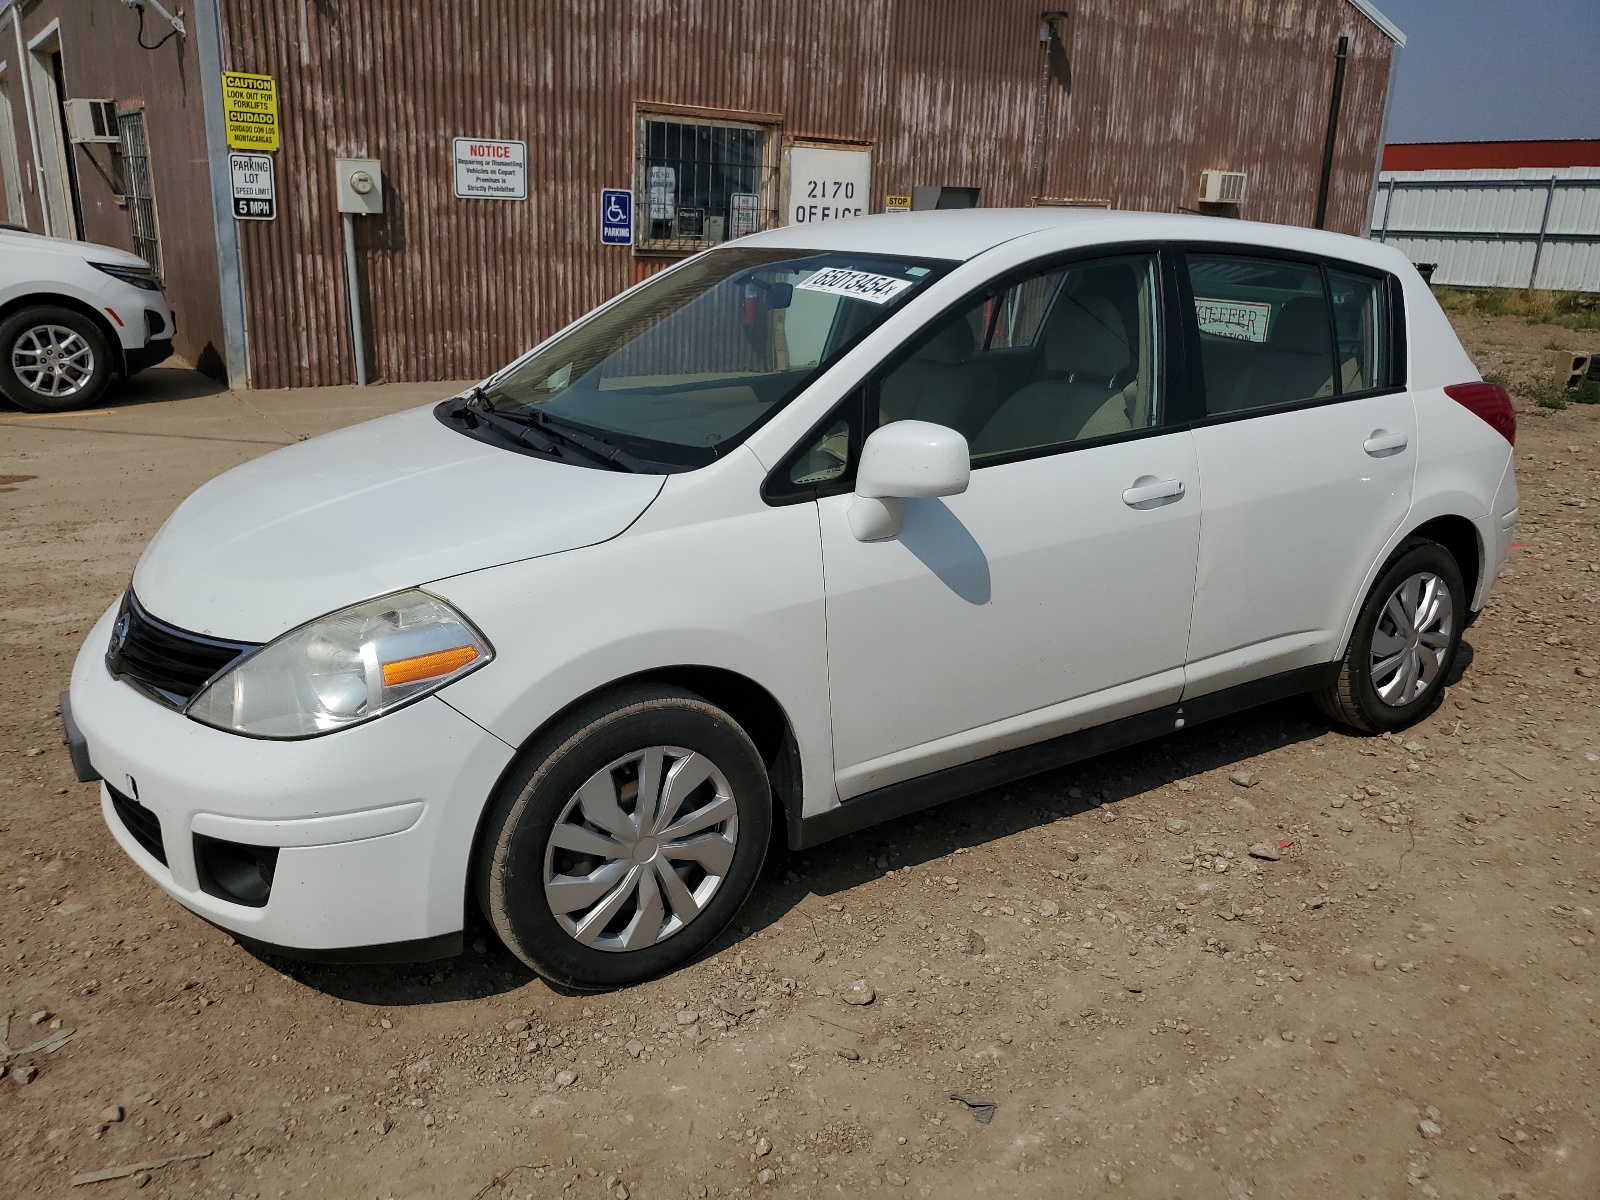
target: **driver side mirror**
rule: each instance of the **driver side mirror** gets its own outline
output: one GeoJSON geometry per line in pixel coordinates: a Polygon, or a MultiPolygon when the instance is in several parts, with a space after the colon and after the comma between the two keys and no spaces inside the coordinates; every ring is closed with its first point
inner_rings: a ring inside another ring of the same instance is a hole
{"type": "Polygon", "coordinates": [[[880,427],[865,440],[858,468],[854,499],[847,513],[853,535],[862,542],[885,540],[900,532],[903,499],[955,495],[966,491],[970,476],[970,451],[966,439],[954,429],[924,421],[904,420],[880,427]]]}

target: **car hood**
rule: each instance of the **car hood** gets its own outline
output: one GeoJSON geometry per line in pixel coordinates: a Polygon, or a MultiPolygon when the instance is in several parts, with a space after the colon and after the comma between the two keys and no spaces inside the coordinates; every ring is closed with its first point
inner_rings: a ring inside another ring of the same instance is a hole
{"type": "Polygon", "coordinates": [[[623,532],[659,494],[666,477],[572,466],[494,447],[447,428],[426,407],[375,420],[282,449],[227,472],[199,489],[179,506],[148,546],[136,569],[133,588],[149,613],[179,628],[232,640],[264,642],[306,621],[376,595],[484,568],[602,542],[623,532]]]}
{"type": "Polygon", "coordinates": [[[11,248],[33,252],[58,254],[80,260],[124,266],[146,268],[150,265],[142,258],[125,250],[102,244],[58,238],[10,229],[0,229],[0,249],[11,248]]]}

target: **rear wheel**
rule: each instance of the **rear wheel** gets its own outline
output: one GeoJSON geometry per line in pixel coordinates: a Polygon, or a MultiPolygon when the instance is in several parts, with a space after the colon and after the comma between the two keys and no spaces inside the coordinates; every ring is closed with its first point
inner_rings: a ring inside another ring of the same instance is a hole
{"type": "Polygon", "coordinates": [[[94,321],[71,309],[45,305],[22,309],[0,323],[0,392],[22,408],[45,412],[64,411],[91,406],[103,396],[114,374],[110,344],[94,321]]]}
{"type": "Polygon", "coordinates": [[[690,692],[666,687],[632,689],[584,708],[530,748],[502,790],[484,833],[477,881],[481,906],[506,945],[539,974],[566,987],[598,989],[630,985],[669,971],[694,957],[726,927],[753,889],[771,836],[772,798],[766,770],[752,741],[729,715],[690,692]]]}
{"type": "Polygon", "coordinates": [[[1452,554],[1436,542],[1417,540],[1404,545],[1379,575],[1358,618],[1337,680],[1315,697],[1321,709],[1329,718],[1365,732],[1386,732],[1406,728],[1427,716],[1438,704],[1457,654],[1468,610],[1460,568],[1452,554]]]}

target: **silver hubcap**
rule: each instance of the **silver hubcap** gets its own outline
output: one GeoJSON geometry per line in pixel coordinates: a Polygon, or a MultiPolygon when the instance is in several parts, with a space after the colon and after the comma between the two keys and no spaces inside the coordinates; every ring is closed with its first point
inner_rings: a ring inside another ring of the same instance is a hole
{"type": "Polygon", "coordinates": [[[72,329],[56,325],[42,325],[25,331],[12,346],[12,365],[14,372],[29,389],[41,395],[53,398],[69,397],[81,391],[93,377],[95,366],[92,349],[82,336],[72,329]]]}
{"type": "Polygon", "coordinates": [[[593,775],[566,805],[553,828],[545,856],[544,890],[552,912],[563,928],[579,942],[596,949],[616,952],[643,949],[677,934],[706,908],[726,877],[733,860],[738,834],[737,809],[732,790],[722,772],[705,756],[681,747],[658,746],[626,755],[593,775]]]}
{"type": "Polygon", "coordinates": [[[1453,604],[1449,588],[1439,576],[1423,571],[1404,580],[1387,599],[1373,635],[1370,656],[1370,678],[1379,697],[1387,706],[1400,707],[1416,701],[1428,690],[1442,669],[1453,631],[1453,604]]]}

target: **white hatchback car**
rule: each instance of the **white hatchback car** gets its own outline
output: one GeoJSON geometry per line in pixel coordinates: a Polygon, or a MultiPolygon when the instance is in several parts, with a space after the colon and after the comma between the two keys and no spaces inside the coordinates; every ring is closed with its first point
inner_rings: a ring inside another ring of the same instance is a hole
{"type": "Polygon", "coordinates": [[[166,359],[172,354],[174,320],[156,272],[139,256],[109,246],[37,235],[6,226],[0,228],[0,394],[26,410],[49,412],[88,407],[99,401],[115,377],[131,375],[166,359]]]}
{"type": "Polygon", "coordinates": [[[302,955],[381,960],[454,952],[474,897],[508,946],[539,973],[572,987],[620,986],[674,968],[716,939],[754,887],[776,820],[799,848],[1022,776],[1265,702],[1309,691],[1335,720],[1365,732],[1404,728],[1437,705],[1470,616],[1484,604],[1517,516],[1509,397],[1480,379],[1423,280],[1394,248],[1322,232],[1177,216],[1029,209],[882,216],[769,231],[696,256],[622,294],[460,397],[285,448],[214,479],[181,505],[146,550],[127,593],[88,634],[62,708],[81,774],[104,779],[102,810],[116,841],[175,899],[242,938],[302,955]]]}

